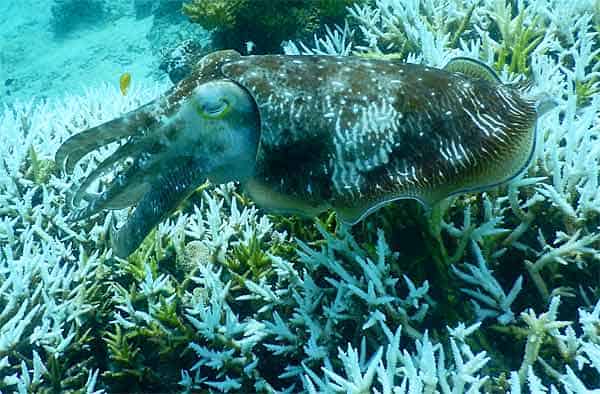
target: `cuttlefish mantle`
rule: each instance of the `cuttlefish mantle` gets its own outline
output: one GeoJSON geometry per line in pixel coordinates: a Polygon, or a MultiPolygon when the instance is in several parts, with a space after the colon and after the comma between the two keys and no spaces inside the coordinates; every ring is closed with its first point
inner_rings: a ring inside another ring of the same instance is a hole
{"type": "Polygon", "coordinates": [[[117,150],[102,162],[81,184],[74,197],[74,204],[89,200],[74,218],[83,219],[105,209],[116,209],[135,205],[136,209],[125,225],[113,235],[113,249],[118,256],[128,256],[152,229],[165,218],[196,188],[208,178],[214,182],[239,181],[258,205],[273,211],[313,215],[333,208],[344,222],[355,223],[384,204],[397,199],[412,198],[428,205],[453,194],[485,189],[511,179],[527,167],[535,146],[536,101],[525,97],[513,86],[503,85],[488,67],[474,60],[459,57],[441,69],[389,60],[379,60],[356,57],[267,55],[243,56],[234,51],[218,51],[202,58],[191,73],[163,96],[119,118],[72,136],[58,150],[55,159],[69,171],[88,153],[112,142],[123,141],[117,150]],[[90,197],[87,190],[94,180],[110,172],[116,173],[113,180],[99,196],[90,197]]]}

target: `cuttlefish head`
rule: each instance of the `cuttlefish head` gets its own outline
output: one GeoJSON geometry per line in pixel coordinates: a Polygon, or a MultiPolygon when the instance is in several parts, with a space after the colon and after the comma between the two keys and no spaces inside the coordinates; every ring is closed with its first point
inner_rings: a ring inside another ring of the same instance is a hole
{"type": "Polygon", "coordinates": [[[254,101],[244,88],[229,80],[218,80],[205,83],[195,88],[190,97],[184,101],[168,129],[174,133],[172,144],[166,148],[166,156],[175,159],[190,157],[201,170],[203,176],[215,183],[222,183],[237,180],[243,180],[251,176],[254,169],[259,138],[259,117],[254,101]]]}
{"type": "Polygon", "coordinates": [[[207,179],[219,183],[235,180],[243,180],[251,176],[254,170],[259,136],[259,117],[255,102],[243,87],[227,79],[217,79],[198,84],[184,93],[180,89],[121,117],[73,136],[63,143],[56,154],[56,162],[63,165],[67,172],[72,171],[78,161],[88,153],[112,142],[124,141],[112,154],[105,159],[83,180],[74,194],[72,204],[77,209],[72,219],[79,220],[95,214],[104,209],[118,209],[136,205],[135,210],[123,227],[112,234],[112,247],[116,256],[125,257],[135,250],[152,228],[172,212],[190,193],[207,179]],[[96,181],[110,173],[115,174],[100,193],[92,194],[89,189],[96,185],[96,181]],[[87,200],[87,206],[79,207],[83,200],[87,200]]]}

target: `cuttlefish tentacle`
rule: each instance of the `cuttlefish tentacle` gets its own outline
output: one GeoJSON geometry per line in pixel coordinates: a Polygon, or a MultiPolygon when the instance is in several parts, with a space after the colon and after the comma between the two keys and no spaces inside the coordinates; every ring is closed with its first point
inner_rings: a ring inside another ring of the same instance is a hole
{"type": "Polygon", "coordinates": [[[160,174],[151,188],[138,203],[132,215],[120,229],[111,231],[111,242],[113,250],[116,256],[124,258],[134,251],[153,228],[175,210],[180,203],[184,200],[199,186],[205,181],[205,169],[190,159],[160,174]]]}

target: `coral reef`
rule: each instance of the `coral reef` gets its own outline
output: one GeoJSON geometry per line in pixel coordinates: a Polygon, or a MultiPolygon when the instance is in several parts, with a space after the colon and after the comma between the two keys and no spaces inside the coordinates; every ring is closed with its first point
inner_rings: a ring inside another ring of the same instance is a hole
{"type": "Polygon", "coordinates": [[[232,185],[204,185],[165,223],[160,225],[128,260],[115,259],[106,244],[111,224],[122,221],[127,212],[102,213],[97,220],[67,225],[69,185],[85,177],[110,150],[91,154],[69,179],[56,173],[50,160],[60,143],[73,133],[121,115],[156,96],[164,88],[133,85],[127,96],[107,87],[55,102],[31,101],[0,112],[0,389],[4,392],[122,392],[302,392],[579,393],[600,391],[600,187],[600,109],[597,28],[590,0],[567,4],[556,0],[529,2],[433,0],[376,0],[351,7],[349,27],[330,30],[311,45],[287,42],[287,52],[391,57],[440,66],[453,56],[474,56],[500,71],[503,82],[524,84],[532,96],[548,95],[557,102],[538,124],[538,149],[529,171],[508,184],[487,192],[451,198],[427,211],[414,202],[395,203],[350,229],[337,223],[335,215],[328,212],[313,220],[264,214],[232,185]]]}
{"type": "Polygon", "coordinates": [[[246,53],[246,41],[254,42],[255,53],[268,53],[280,51],[280,43],[284,40],[306,38],[326,24],[342,23],[347,12],[347,6],[364,2],[364,0],[325,0],[305,1],[301,0],[281,1],[219,0],[195,0],[183,4],[183,11],[191,20],[210,30],[215,30],[216,47],[235,49],[242,53],[246,53]]]}

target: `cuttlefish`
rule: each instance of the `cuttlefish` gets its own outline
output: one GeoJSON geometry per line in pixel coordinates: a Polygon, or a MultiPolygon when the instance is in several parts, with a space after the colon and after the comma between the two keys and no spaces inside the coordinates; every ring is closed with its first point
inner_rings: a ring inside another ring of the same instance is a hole
{"type": "Polygon", "coordinates": [[[360,57],[271,55],[243,56],[232,50],[213,52],[199,60],[189,75],[161,97],[123,116],[69,137],[57,151],[56,160],[69,173],[86,154],[113,142],[123,142],[83,180],[74,194],[72,203],[76,206],[88,201],[72,218],[79,221],[103,210],[137,206],[128,220],[112,237],[112,247],[117,256],[126,257],[135,250],[151,230],[207,179],[215,183],[238,181],[259,206],[275,212],[286,212],[312,216],[332,208],[343,222],[355,223],[385,204],[398,199],[415,199],[428,206],[453,194],[481,190],[507,181],[524,171],[531,159],[536,139],[535,124],[539,113],[536,99],[528,98],[515,86],[503,84],[488,66],[467,58],[455,58],[442,69],[392,60],[380,60],[360,57]],[[110,173],[115,175],[100,194],[87,193],[94,181],[110,173]]]}

